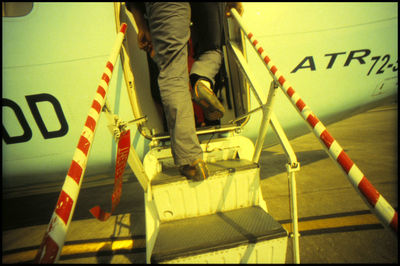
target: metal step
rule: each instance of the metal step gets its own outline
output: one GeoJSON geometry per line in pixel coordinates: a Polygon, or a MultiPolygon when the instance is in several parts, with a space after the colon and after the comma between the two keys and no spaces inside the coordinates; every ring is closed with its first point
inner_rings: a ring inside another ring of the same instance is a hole
{"type": "Polygon", "coordinates": [[[242,159],[231,159],[231,160],[212,162],[208,163],[210,177],[206,180],[197,182],[189,179],[181,175],[176,167],[165,169],[161,172],[155,175],[151,182],[151,188],[154,205],[157,215],[161,222],[176,220],[222,212],[240,208],[263,204],[259,189],[259,169],[258,165],[250,161],[242,159]]]}
{"type": "Polygon", "coordinates": [[[179,258],[234,248],[241,245],[247,246],[253,244],[263,241],[280,238],[287,238],[287,233],[280,224],[261,208],[256,206],[221,212],[209,215],[161,223],[160,228],[151,258],[151,263],[161,263],[179,258]]]}
{"type": "MultiPolygon", "coordinates": [[[[231,159],[229,160],[213,162],[208,162],[207,165],[209,172],[210,177],[218,175],[233,173],[238,171],[242,171],[251,169],[258,168],[258,164],[252,162],[247,160],[241,159],[231,159]]],[[[151,180],[151,184],[153,187],[159,185],[167,184],[175,182],[189,180],[187,181],[193,182],[195,181],[190,180],[183,176],[181,174],[176,166],[171,167],[163,169],[163,171],[159,173],[151,180]]]]}
{"type": "Polygon", "coordinates": [[[150,182],[145,197],[146,221],[146,263],[283,263],[286,257],[287,241],[287,232],[268,213],[267,207],[262,195],[260,184],[260,169],[258,164],[253,162],[254,145],[248,138],[238,136],[210,140],[202,143],[203,155],[209,170],[209,178],[203,181],[197,182],[188,179],[180,174],[172,159],[170,148],[166,146],[154,147],[147,154],[144,160],[144,167],[150,182]]]}

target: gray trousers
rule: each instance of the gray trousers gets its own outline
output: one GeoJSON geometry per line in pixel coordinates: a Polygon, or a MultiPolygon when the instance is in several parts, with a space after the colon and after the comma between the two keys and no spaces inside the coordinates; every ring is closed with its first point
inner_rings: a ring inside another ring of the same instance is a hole
{"type": "MultiPolygon", "coordinates": [[[[190,28],[191,10],[188,2],[146,2],[145,4],[153,46],[155,51],[155,55],[154,60],[157,64],[160,71],[158,79],[158,83],[171,139],[171,148],[175,164],[179,166],[192,163],[194,160],[204,157],[196,133],[193,107],[189,87],[188,58],[188,49],[187,44],[190,37],[190,28]]],[[[194,64],[192,68],[200,75],[212,80],[219,69],[222,59],[221,52],[209,52],[199,57],[199,61],[194,64]]]]}

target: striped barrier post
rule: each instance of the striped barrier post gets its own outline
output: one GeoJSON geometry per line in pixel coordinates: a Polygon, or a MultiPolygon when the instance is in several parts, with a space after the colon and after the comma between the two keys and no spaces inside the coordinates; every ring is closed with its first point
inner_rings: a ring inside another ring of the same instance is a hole
{"type": "Polygon", "coordinates": [[[294,90],[281,74],[266,53],[258,41],[254,36],[247,28],[244,24],[240,16],[235,9],[231,9],[231,13],[248,39],[275,80],[277,80],[281,88],[299,113],[307,123],[315,135],[326,149],[327,152],[330,156],[343,171],[353,186],[359,193],[363,199],[367,201],[371,209],[378,217],[384,225],[390,227],[397,235],[398,219],[398,214],[392,207],[367,179],[361,171],[345,152],[339,144],[329,133],[322,123],[294,90]]]}
{"type": "Polygon", "coordinates": [[[89,153],[94,136],[97,122],[106,99],[106,94],[108,90],[109,83],[112,76],[114,65],[118,57],[127,26],[124,22],[120,28],[115,42],[104,72],[99,83],[96,94],[93,101],[82,132],[63,186],[46,232],[35,259],[35,263],[53,263],[58,261],[73,214],[75,208],[87,162],[89,153]]]}

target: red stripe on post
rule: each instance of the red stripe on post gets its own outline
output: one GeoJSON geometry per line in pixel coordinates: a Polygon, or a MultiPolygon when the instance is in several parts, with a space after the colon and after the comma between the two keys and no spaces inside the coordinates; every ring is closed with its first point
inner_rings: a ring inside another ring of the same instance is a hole
{"type": "Polygon", "coordinates": [[[379,193],[368,180],[364,175],[358,186],[359,189],[365,197],[370,204],[371,204],[374,208],[376,204],[380,195],[379,193]]]}
{"type": "Polygon", "coordinates": [[[275,74],[277,71],[278,70],[276,66],[274,66],[271,68],[271,72],[275,75],[275,74]]]}
{"type": "Polygon", "coordinates": [[[255,39],[252,44],[253,44],[255,47],[257,43],[258,45],[258,41],[255,39]]]}
{"type": "Polygon", "coordinates": [[[96,123],[96,121],[90,116],[88,116],[86,122],[85,121],[85,126],[91,129],[93,133],[95,131],[96,123]]]}
{"type": "Polygon", "coordinates": [[[104,80],[107,84],[108,85],[110,80],[109,76],[105,73],[104,72],[102,76],[102,80],[104,80]]]}
{"type": "Polygon", "coordinates": [[[300,98],[296,103],[296,105],[300,112],[303,110],[306,105],[300,98]]]}
{"type": "Polygon", "coordinates": [[[100,86],[98,86],[97,93],[98,93],[104,98],[105,98],[106,92],[104,88],[100,86]]]}
{"type": "Polygon", "coordinates": [[[259,54],[261,55],[264,51],[262,47],[261,46],[258,50],[259,54]]]}
{"type": "Polygon", "coordinates": [[[66,225],[68,222],[68,221],[71,211],[73,203],[73,199],[66,193],[62,190],[56,206],[55,212],[64,222],[66,225]]]}
{"type": "Polygon", "coordinates": [[[269,57],[267,56],[264,57],[264,62],[267,64],[271,61],[269,57]]]}
{"type": "Polygon", "coordinates": [[[312,114],[309,114],[309,116],[307,118],[308,123],[312,126],[313,129],[315,126],[319,121],[317,117],[312,114]]]}
{"type": "Polygon", "coordinates": [[[250,33],[248,33],[248,37],[250,40],[253,36],[253,35],[250,31],[250,33]]]}
{"type": "Polygon", "coordinates": [[[68,172],[68,176],[70,176],[79,186],[79,184],[83,169],[81,167],[77,162],[73,160],[70,167],[68,172]]]}
{"type": "Polygon", "coordinates": [[[90,145],[90,143],[88,139],[82,135],[81,136],[79,140],[78,146],[77,147],[87,156],[90,145]]]}
{"type": "Polygon", "coordinates": [[[287,91],[287,94],[290,96],[288,97],[292,97],[295,92],[292,87],[289,87],[287,91]]]}
{"type": "Polygon", "coordinates": [[[321,133],[320,138],[323,142],[324,142],[325,146],[329,149],[332,144],[335,140],[334,139],[329,133],[327,130],[325,130],[321,133]]]}
{"type": "Polygon", "coordinates": [[[395,231],[396,233],[398,230],[398,215],[396,211],[391,222],[390,223],[390,227],[392,227],[395,231]]]}
{"type": "Polygon", "coordinates": [[[127,28],[127,24],[125,23],[123,23],[120,30],[121,33],[125,34],[127,28]]]}
{"type": "Polygon", "coordinates": [[[340,164],[347,174],[348,174],[351,168],[354,164],[353,162],[344,151],[343,149],[342,151],[339,155],[337,159],[338,163],[340,164]]]}
{"type": "Polygon", "coordinates": [[[100,113],[101,109],[101,107],[100,103],[96,100],[95,99],[92,103],[92,106],[90,106],[98,112],[96,113],[100,113]]]}
{"type": "Polygon", "coordinates": [[[284,77],[282,76],[280,76],[278,80],[281,85],[282,85],[282,87],[285,82],[286,81],[284,77]]]}
{"type": "Polygon", "coordinates": [[[42,242],[38,252],[35,258],[34,264],[39,264],[37,263],[45,264],[53,264],[55,261],[59,248],[57,243],[50,237],[48,233],[47,232],[42,242]],[[42,256],[40,251],[42,251],[46,253],[42,256]]]}
{"type": "Polygon", "coordinates": [[[113,69],[113,65],[109,60],[106,65],[106,66],[112,73],[113,69]]]}

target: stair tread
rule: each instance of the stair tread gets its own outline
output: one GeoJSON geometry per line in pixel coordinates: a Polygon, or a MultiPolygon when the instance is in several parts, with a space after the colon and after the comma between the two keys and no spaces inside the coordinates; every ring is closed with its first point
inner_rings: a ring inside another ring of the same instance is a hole
{"type": "MultiPolygon", "coordinates": [[[[223,173],[228,173],[256,168],[259,166],[255,163],[248,160],[242,159],[231,159],[227,160],[213,162],[209,162],[207,163],[209,171],[209,175],[211,176],[223,173]]],[[[173,167],[171,168],[163,169],[163,171],[157,174],[151,181],[152,186],[166,184],[175,182],[188,180],[186,177],[181,175],[177,167],[173,167]]]]}
{"type": "Polygon", "coordinates": [[[279,223],[273,219],[271,215],[266,212],[258,206],[253,206],[215,214],[161,223],[159,233],[153,251],[151,261],[157,263],[171,259],[229,248],[244,244],[253,243],[269,239],[273,239],[287,236],[287,233],[279,223]]]}

